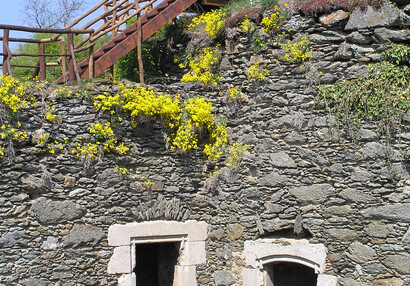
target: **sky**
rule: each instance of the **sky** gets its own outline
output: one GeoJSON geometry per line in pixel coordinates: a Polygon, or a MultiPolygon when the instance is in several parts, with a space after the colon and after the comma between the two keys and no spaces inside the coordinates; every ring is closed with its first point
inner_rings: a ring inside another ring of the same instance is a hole
{"type": "MultiPolygon", "coordinates": [[[[14,25],[19,26],[26,26],[26,25],[20,11],[22,10],[25,0],[0,0],[0,6],[2,11],[0,13],[0,24],[14,25]]],[[[25,32],[11,31],[10,33],[10,37],[15,38],[31,38],[33,34],[25,32]]],[[[102,0],[86,0],[85,9],[81,12],[85,12],[100,2],[102,0]]],[[[13,51],[18,47],[18,43],[10,42],[10,47],[13,51]]],[[[0,30],[0,36],[3,37],[3,30],[0,30]]],[[[2,51],[2,42],[0,42],[0,51],[2,51]]],[[[3,57],[0,57],[0,64],[3,60],[3,57]]],[[[1,73],[1,66],[0,71],[1,73]]]]}
{"type": "MultiPolygon", "coordinates": [[[[26,26],[23,17],[20,12],[22,9],[25,0],[0,0],[0,7],[2,7],[2,11],[0,13],[0,24],[14,25],[21,26],[26,26]]],[[[19,32],[13,31],[15,32],[10,32],[10,37],[17,38],[29,38],[31,37],[30,33],[24,32],[19,32]]],[[[86,0],[85,8],[83,12],[84,12],[91,8],[100,2],[102,0],[86,0]]],[[[10,45],[12,49],[18,46],[15,43],[10,45]]],[[[0,35],[3,36],[3,31],[0,29],[0,35]]],[[[2,44],[0,48],[1,49],[2,44]]]]}

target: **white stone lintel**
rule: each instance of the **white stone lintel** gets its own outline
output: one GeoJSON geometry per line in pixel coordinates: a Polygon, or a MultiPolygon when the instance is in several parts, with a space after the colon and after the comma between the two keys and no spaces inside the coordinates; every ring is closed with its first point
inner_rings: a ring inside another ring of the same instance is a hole
{"type": "Polygon", "coordinates": [[[108,242],[110,246],[131,245],[131,239],[136,237],[140,239],[171,236],[178,237],[184,237],[188,241],[204,241],[207,237],[207,230],[208,226],[205,222],[189,221],[184,222],[166,221],[150,221],[152,222],[120,224],[116,224],[109,227],[108,234],[108,242]]]}

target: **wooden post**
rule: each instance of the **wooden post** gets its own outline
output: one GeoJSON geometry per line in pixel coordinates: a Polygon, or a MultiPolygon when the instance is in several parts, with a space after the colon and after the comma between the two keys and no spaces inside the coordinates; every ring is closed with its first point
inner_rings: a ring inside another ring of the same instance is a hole
{"type": "MultiPolygon", "coordinates": [[[[62,74],[65,74],[67,70],[66,60],[66,56],[65,55],[61,57],[62,74]]],[[[66,54],[66,51],[64,39],[62,36],[60,39],[60,46],[61,54],[66,54]]]]}
{"type": "Polygon", "coordinates": [[[3,73],[4,75],[8,74],[8,75],[12,76],[11,68],[10,63],[11,56],[11,52],[9,48],[9,29],[4,29],[3,38],[3,53],[5,54],[3,57],[3,73]]]}
{"type": "Polygon", "coordinates": [[[139,75],[140,83],[144,84],[144,71],[142,57],[142,52],[141,41],[142,37],[141,28],[141,19],[140,15],[138,15],[137,24],[137,55],[139,70],[139,75]]]}
{"type": "MultiPolygon", "coordinates": [[[[116,17],[116,11],[114,10],[111,17],[111,25],[113,26],[115,25],[116,17]]],[[[110,68],[110,80],[113,81],[114,81],[114,66],[113,64],[110,68]]],[[[114,38],[116,33],[116,29],[112,30],[112,39],[114,38]]],[[[113,0],[113,6],[117,5],[116,4],[116,0],[113,0]]]]}
{"type": "Polygon", "coordinates": [[[46,63],[44,53],[45,55],[45,47],[43,42],[40,42],[39,45],[39,63],[40,75],[40,79],[41,81],[45,81],[46,79],[46,63]]]}
{"type": "MultiPolygon", "coordinates": [[[[93,53],[94,45],[91,45],[89,49],[89,61],[88,65],[89,73],[88,78],[90,78],[90,79],[94,77],[94,58],[93,53]]],[[[91,32],[90,36],[90,40],[93,36],[93,35],[91,32]]]]}
{"type": "Polygon", "coordinates": [[[74,83],[74,78],[76,78],[79,85],[80,83],[81,85],[81,80],[76,61],[75,57],[74,48],[74,40],[73,33],[68,33],[68,52],[70,56],[69,65],[69,83],[72,84],[74,83]]]}

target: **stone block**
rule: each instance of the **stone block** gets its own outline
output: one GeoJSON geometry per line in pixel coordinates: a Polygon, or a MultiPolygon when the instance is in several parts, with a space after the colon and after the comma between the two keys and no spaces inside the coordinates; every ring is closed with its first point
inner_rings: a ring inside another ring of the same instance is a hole
{"type": "Polygon", "coordinates": [[[243,286],[262,286],[263,284],[263,275],[261,275],[261,271],[258,269],[252,269],[244,268],[243,271],[243,286]]]}
{"type": "Polygon", "coordinates": [[[337,286],[338,284],[337,277],[330,275],[323,274],[319,274],[317,278],[317,286],[337,286]]]}
{"type": "Polygon", "coordinates": [[[114,248],[114,252],[108,264],[108,267],[107,272],[110,274],[131,273],[132,272],[131,261],[131,247],[129,246],[120,246],[114,248]]]}
{"type": "Polygon", "coordinates": [[[184,249],[181,255],[180,260],[180,265],[186,266],[206,263],[205,241],[195,242],[196,241],[188,242],[185,242],[184,249]]]}
{"type": "Polygon", "coordinates": [[[197,285],[196,278],[196,271],[195,266],[185,266],[177,265],[176,267],[175,265],[173,286],[195,286],[197,285]]]}
{"type": "Polygon", "coordinates": [[[132,274],[125,274],[121,276],[118,280],[118,286],[132,286],[136,285],[136,278],[135,273],[130,273],[132,274]]]}

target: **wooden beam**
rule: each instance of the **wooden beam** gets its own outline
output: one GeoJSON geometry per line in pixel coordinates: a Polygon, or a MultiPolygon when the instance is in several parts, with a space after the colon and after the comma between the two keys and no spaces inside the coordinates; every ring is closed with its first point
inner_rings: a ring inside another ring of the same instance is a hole
{"type": "Polygon", "coordinates": [[[3,36],[3,54],[5,54],[5,56],[3,56],[3,74],[7,74],[11,76],[12,76],[11,68],[10,63],[11,56],[11,52],[9,48],[9,31],[8,29],[4,29],[3,36]]]}
{"type": "MultiPolygon", "coordinates": [[[[40,80],[43,81],[47,80],[46,79],[46,65],[45,58],[44,56],[40,56],[39,59],[40,76],[40,80]]],[[[44,54],[45,52],[45,50],[44,43],[39,43],[39,54],[44,54]]]]}

